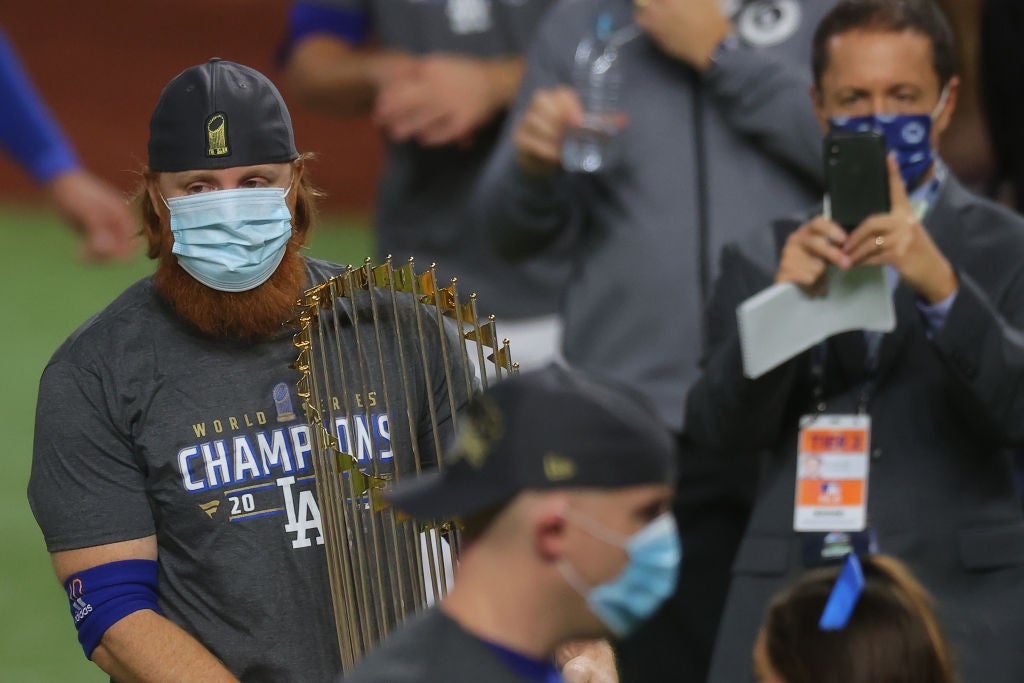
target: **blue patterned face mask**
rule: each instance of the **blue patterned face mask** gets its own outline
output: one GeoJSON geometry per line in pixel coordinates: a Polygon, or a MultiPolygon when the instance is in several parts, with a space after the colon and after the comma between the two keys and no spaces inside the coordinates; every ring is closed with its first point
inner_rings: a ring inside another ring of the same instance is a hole
{"type": "Polygon", "coordinates": [[[946,103],[948,92],[948,86],[943,90],[936,108],[931,113],[917,114],[877,114],[853,117],[834,117],[830,119],[831,131],[856,132],[874,131],[884,136],[887,149],[895,153],[901,176],[908,192],[914,190],[934,161],[935,155],[931,145],[932,120],[941,113],[946,103]]]}
{"type": "Polygon", "coordinates": [[[595,538],[626,550],[629,559],[623,571],[613,579],[588,589],[575,568],[566,561],[558,566],[568,583],[585,598],[591,611],[619,638],[627,636],[651,616],[675,589],[682,551],[675,519],[670,513],[665,513],[631,536],[625,538],[576,513],[571,518],[595,538]]]}
{"type": "Polygon", "coordinates": [[[164,200],[170,212],[170,225],[174,240],[172,251],[185,271],[204,285],[221,291],[238,292],[253,289],[268,280],[282,260],[292,231],[291,214],[285,200],[288,190],[274,187],[220,190],[176,197],[164,200]]]}

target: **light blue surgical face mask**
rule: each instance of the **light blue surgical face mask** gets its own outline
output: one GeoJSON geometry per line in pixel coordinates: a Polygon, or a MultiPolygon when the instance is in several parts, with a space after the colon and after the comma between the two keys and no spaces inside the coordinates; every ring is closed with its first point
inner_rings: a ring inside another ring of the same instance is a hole
{"type": "Polygon", "coordinates": [[[936,108],[931,113],[917,114],[877,114],[853,117],[834,117],[830,119],[830,129],[834,131],[846,131],[853,132],[876,131],[884,137],[887,150],[895,153],[901,176],[908,192],[913,191],[933,163],[935,155],[931,145],[931,136],[933,121],[944,109],[948,95],[948,86],[943,90],[936,108]]]}
{"type": "Polygon", "coordinates": [[[588,607],[616,637],[625,637],[654,614],[659,607],[674,591],[682,555],[682,550],[675,519],[670,513],[661,515],[632,536],[626,537],[607,529],[580,513],[573,512],[568,518],[597,539],[626,550],[629,558],[623,572],[610,581],[588,588],[577,570],[566,560],[559,565],[559,569],[568,583],[587,600],[588,607]]]}
{"type": "Polygon", "coordinates": [[[268,280],[282,260],[292,231],[291,214],[285,199],[290,189],[268,187],[220,190],[164,199],[170,213],[170,225],[174,240],[172,251],[185,271],[204,285],[221,291],[238,292],[253,289],[268,280]]]}

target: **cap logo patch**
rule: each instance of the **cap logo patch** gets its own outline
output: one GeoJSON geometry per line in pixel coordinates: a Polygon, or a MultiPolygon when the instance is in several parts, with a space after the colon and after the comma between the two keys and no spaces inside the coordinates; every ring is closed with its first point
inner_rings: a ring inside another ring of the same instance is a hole
{"type": "Polygon", "coordinates": [[[474,424],[470,423],[463,428],[457,439],[455,453],[470,464],[475,469],[480,469],[483,465],[487,458],[489,446],[488,442],[474,424]]]}
{"type": "Polygon", "coordinates": [[[553,482],[569,480],[574,478],[576,474],[576,465],[573,460],[561,454],[549,450],[543,457],[543,466],[546,479],[553,482]]]}
{"type": "Polygon", "coordinates": [[[227,116],[222,112],[217,112],[208,117],[205,126],[207,142],[207,150],[206,155],[209,157],[218,157],[230,155],[230,151],[227,140],[227,116]]]}

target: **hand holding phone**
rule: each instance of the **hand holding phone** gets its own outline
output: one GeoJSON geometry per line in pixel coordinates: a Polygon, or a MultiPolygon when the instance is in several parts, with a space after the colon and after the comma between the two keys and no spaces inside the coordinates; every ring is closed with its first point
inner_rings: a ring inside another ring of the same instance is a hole
{"type": "Polygon", "coordinates": [[[826,135],[824,147],[826,188],[829,200],[831,220],[850,232],[871,215],[890,212],[890,200],[885,141],[883,136],[873,131],[859,132],[834,131],[826,135]]]}

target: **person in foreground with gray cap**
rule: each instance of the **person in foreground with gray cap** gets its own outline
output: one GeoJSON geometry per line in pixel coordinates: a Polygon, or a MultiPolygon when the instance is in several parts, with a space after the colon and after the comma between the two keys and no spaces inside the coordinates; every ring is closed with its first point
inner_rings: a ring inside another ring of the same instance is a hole
{"type": "MultiPolygon", "coordinates": [[[[216,58],[182,72],[165,87],[150,121],[149,162],[136,201],[157,273],[136,283],[79,329],[55,352],[40,381],[29,500],[71,604],[71,611],[85,654],[117,681],[326,681],[340,669],[324,551],[324,535],[314,489],[310,428],[302,418],[291,365],[298,353],[285,322],[293,318],[301,291],[343,271],[342,267],[300,255],[312,222],[314,193],[304,176],[304,158],[296,151],[289,113],[275,86],[257,70],[216,58]]],[[[403,453],[398,430],[377,429],[377,452],[403,453]]],[[[408,370],[417,377],[443,378],[440,354],[408,370]]],[[[391,408],[399,414],[422,415],[423,407],[395,396],[391,408]]],[[[364,402],[351,419],[381,425],[364,402]]],[[[383,364],[397,363],[392,341],[380,351],[383,364]]],[[[451,424],[443,408],[438,422],[451,424]]]]}
{"type": "Polygon", "coordinates": [[[669,507],[675,475],[675,454],[669,434],[633,396],[572,370],[551,366],[501,382],[471,401],[443,470],[403,481],[385,496],[398,509],[421,520],[459,518],[463,525],[463,544],[453,589],[438,606],[408,623],[358,665],[345,683],[433,681],[507,683],[552,683],[562,680],[553,662],[560,647],[575,640],[625,636],[650,615],[674,589],[681,553],[678,535],[669,507]]]}

